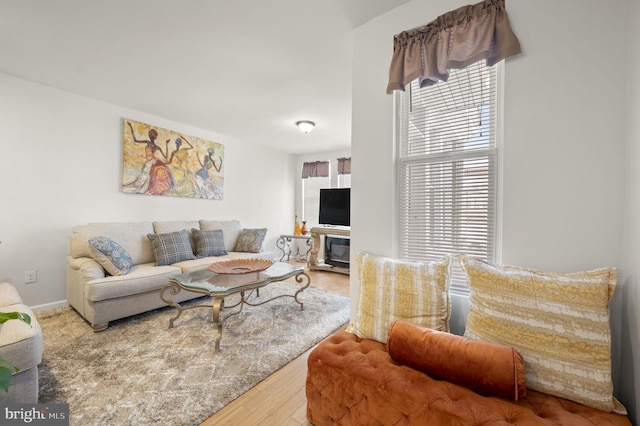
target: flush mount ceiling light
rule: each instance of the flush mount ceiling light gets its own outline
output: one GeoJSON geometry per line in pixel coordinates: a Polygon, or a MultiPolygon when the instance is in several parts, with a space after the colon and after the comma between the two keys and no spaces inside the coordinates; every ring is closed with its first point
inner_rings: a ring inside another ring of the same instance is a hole
{"type": "Polygon", "coordinates": [[[306,134],[312,131],[315,126],[315,122],[309,121],[304,120],[302,121],[298,121],[295,123],[298,128],[304,133],[306,134]]]}

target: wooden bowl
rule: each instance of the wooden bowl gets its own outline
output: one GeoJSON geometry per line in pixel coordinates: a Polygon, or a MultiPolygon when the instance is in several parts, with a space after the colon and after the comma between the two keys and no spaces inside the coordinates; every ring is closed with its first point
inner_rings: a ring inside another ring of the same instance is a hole
{"type": "Polygon", "coordinates": [[[274,261],[262,259],[235,259],[237,260],[232,260],[220,262],[215,262],[209,265],[208,269],[218,274],[242,274],[262,271],[267,269],[275,263],[274,261]]]}

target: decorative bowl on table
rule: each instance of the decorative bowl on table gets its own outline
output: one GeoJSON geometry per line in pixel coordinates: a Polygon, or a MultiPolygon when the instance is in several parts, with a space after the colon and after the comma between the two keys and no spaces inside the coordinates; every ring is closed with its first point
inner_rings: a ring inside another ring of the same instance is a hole
{"type": "Polygon", "coordinates": [[[208,268],[209,270],[218,274],[242,274],[262,271],[267,269],[275,263],[275,261],[263,259],[236,259],[225,261],[212,263],[208,268]]]}

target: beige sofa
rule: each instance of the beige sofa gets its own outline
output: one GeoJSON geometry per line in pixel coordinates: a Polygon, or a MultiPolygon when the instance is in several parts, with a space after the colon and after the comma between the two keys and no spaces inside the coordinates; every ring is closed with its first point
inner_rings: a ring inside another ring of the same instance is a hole
{"type": "MultiPolygon", "coordinates": [[[[198,220],[193,221],[143,222],[119,223],[94,223],[75,227],[69,239],[67,259],[67,293],[68,303],[82,316],[86,319],[96,332],[106,329],[110,321],[149,311],[166,305],[160,298],[159,289],[168,282],[169,278],[178,274],[207,268],[212,262],[243,258],[263,258],[274,259],[274,253],[265,250],[261,246],[259,252],[235,252],[236,244],[243,230],[239,220],[198,220]],[[196,247],[191,229],[210,230],[222,229],[224,240],[224,246],[228,254],[224,255],[186,260],[167,265],[157,266],[153,248],[147,234],[163,234],[185,230],[189,233],[191,246],[196,247]],[[132,267],[125,275],[110,275],[91,253],[88,241],[97,237],[106,237],[118,243],[130,256],[132,267]]],[[[177,302],[203,296],[197,293],[182,291],[174,298],[177,302]]]]}
{"type": "Polygon", "coordinates": [[[38,402],[38,365],[41,361],[43,350],[43,338],[41,329],[35,316],[28,306],[24,305],[16,289],[12,284],[5,282],[0,284],[0,312],[20,312],[28,314],[31,318],[31,325],[17,320],[10,320],[0,326],[0,356],[14,364],[20,370],[12,374],[8,392],[0,391],[0,405],[12,403],[23,404],[34,404],[38,402]]]}

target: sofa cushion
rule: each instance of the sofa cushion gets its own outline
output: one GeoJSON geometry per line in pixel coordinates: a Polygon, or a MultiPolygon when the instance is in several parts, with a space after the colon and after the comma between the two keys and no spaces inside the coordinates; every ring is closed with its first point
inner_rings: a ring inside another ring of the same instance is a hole
{"type": "Polygon", "coordinates": [[[388,351],[392,358],[402,364],[423,372],[434,378],[462,385],[482,395],[499,397],[516,401],[526,396],[526,386],[524,362],[521,355],[512,347],[471,339],[422,327],[399,320],[393,323],[389,331],[388,342],[388,351]]]}
{"type": "Polygon", "coordinates": [[[225,248],[228,252],[234,251],[234,250],[242,229],[241,223],[237,220],[220,221],[216,220],[200,220],[200,230],[214,230],[219,229],[223,231],[223,233],[225,248]]]}
{"type": "Polygon", "coordinates": [[[28,306],[19,303],[0,307],[0,312],[21,312],[29,315],[31,319],[31,324],[27,324],[22,321],[16,320],[10,320],[0,325],[0,357],[9,360],[21,370],[25,370],[37,366],[41,361],[43,346],[42,332],[35,316],[28,306]]]}
{"type": "Polygon", "coordinates": [[[153,223],[154,233],[158,234],[162,234],[181,231],[182,230],[187,230],[192,248],[195,250],[195,240],[193,235],[190,230],[193,228],[200,229],[199,221],[155,221],[153,223]]]}
{"type": "Polygon", "coordinates": [[[181,269],[173,265],[157,266],[153,263],[147,264],[135,265],[127,275],[119,276],[109,276],[88,281],[86,285],[85,296],[86,300],[93,302],[119,298],[147,292],[157,292],[159,297],[159,290],[164,284],[168,283],[170,277],[178,275],[182,273],[181,269]]]}
{"type": "Polygon", "coordinates": [[[160,234],[180,231],[184,229],[188,230],[193,228],[200,229],[199,221],[154,221],[153,224],[154,231],[156,234],[160,234]]]}
{"type": "Polygon", "coordinates": [[[401,261],[362,252],[358,256],[358,272],[359,286],[355,313],[347,330],[363,338],[371,339],[381,342],[386,342],[389,328],[392,322],[399,319],[441,331],[449,331],[449,322],[451,303],[449,294],[450,274],[450,258],[446,257],[437,261],[427,262],[413,262],[401,261]]]}
{"type": "Polygon", "coordinates": [[[14,285],[8,282],[2,282],[0,285],[0,307],[4,306],[17,304],[22,303],[21,297],[20,296],[14,285]]]}
{"type": "Polygon", "coordinates": [[[224,243],[223,230],[200,230],[193,227],[191,231],[195,241],[195,251],[197,259],[212,256],[220,256],[228,254],[227,250],[225,248],[224,243]]]}
{"type": "Polygon", "coordinates": [[[515,266],[495,265],[465,256],[460,256],[461,264],[467,276],[470,289],[470,311],[467,319],[465,337],[513,346],[522,354],[525,362],[527,387],[605,411],[627,412],[624,408],[612,395],[613,389],[611,378],[611,341],[608,305],[616,286],[616,269],[606,268],[586,272],[570,273],[549,273],[515,266]]]}
{"type": "Polygon", "coordinates": [[[131,258],[127,252],[116,242],[106,237],[96,237],[88,240],[89,251],[92,258],[98,262],[110,275],[124,275],[128,273],[133,263],[131,258]]]}
{"type": "Polygon", "coordinates": [[[115,222],[113,223],[94,223],[74,227],[72,235],[69,242],[69,254],[74,258],[84,257],[91,258],[88,247],[88,239],[100,236],[107,237],[117,242],[130,256],[134,264],[140,264],[154,262],[154,256],[151,244],[147,237],[147,233],[153,233],[153,227],[151,222],[143,222],[121,223],[115,222]]]}
{"type": "Polygon", "coordinates": [[[242,252],[259,253],[262,249],[262,245],[267,232],[267,228],[250,229],[244,228],[241,232],[238,238],[234,251],[238,252],[242,252]]]}
{"type": "Polygon", "coordinates": [[[151,242],[157,266],[169,265],[178,262],[186,260],[195,259],[189,236],[188,231],[184,230],[162,234],[147,234],[148,237],[151,242]]]}

